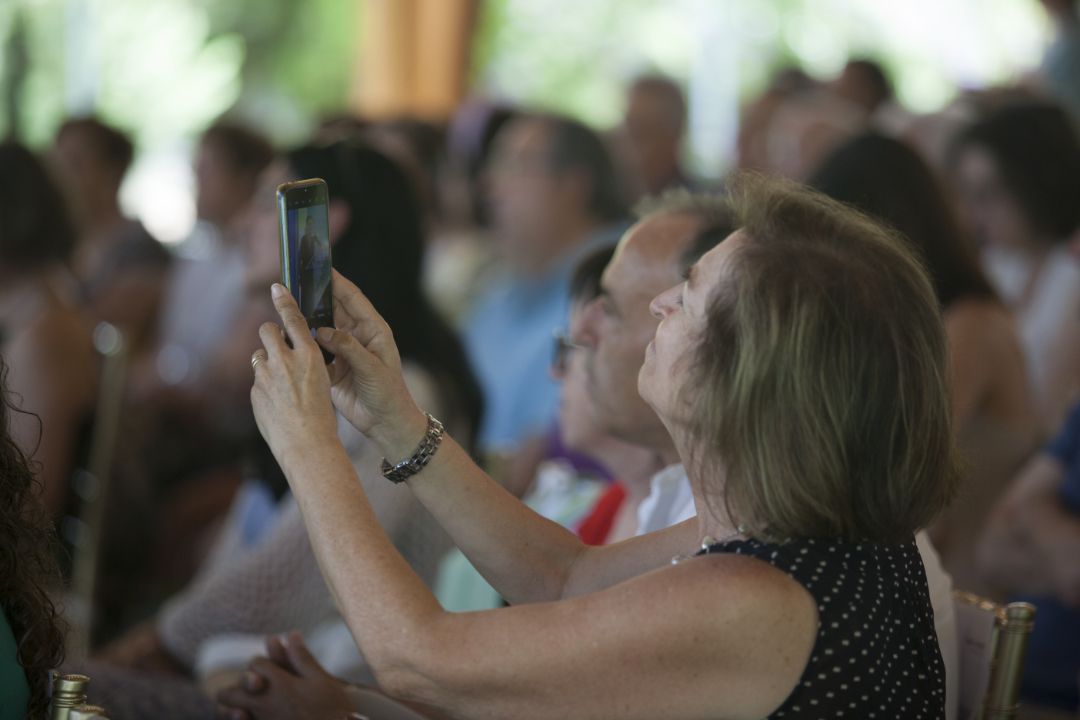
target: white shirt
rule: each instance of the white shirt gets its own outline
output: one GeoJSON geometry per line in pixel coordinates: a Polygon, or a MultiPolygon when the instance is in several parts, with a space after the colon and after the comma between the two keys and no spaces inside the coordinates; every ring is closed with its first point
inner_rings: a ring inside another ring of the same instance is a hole
{"type": "MultiPolygon", "coordinates": [[[[921,530],[916,536],[916,543],[923,561],[928,584],[929,594],[935,617],[935,628],[946,671],[946,720],[955,720],[957,715],[958,689],[958,645],[952,579],[945,571],[925,532],[921,530]]],[[[662,469],[650,480],[650,493],[638,508],[638,535],[661,530],[696,516],[697,512],[689,480],[682,464],[675,464],[662,469]]]]}
{"type": "Polygon", "coordinates": [[[1053,248],[1044,256],[1003,248],[988,248],[983,253],[983,264],[991,282],[1014,312],[1030,380],[1045,432],[1056,432],[1080,392],[1080,303],[1080,263],[1071,255],[1067,246],[1060,245],[1053,248]]]}

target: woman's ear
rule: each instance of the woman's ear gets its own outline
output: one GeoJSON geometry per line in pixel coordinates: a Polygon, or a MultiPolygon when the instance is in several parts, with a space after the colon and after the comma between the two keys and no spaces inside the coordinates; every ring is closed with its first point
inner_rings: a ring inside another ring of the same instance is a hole
{"type": "Polygon", "coordinates": [[[351,222],[351,211],[347,203],[339,198],[330,200],[328,207],[328,228],[330,245],[334,245],[342,235],[351,222]]]}

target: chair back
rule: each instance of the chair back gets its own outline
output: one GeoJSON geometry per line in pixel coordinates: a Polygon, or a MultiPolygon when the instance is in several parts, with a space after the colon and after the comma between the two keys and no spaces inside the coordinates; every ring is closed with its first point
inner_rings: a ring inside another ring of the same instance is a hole
{"type": "Polygon", "coordinates": [[[66,600],[68,618],[71,626],[67,642],[67,657],[70,663],[80,663],[87,658],[94,617],[94,602],[106,508],[111,480],[127,373],[128,354],[122,333],[115,326],[101,321],[93,332],[94,345],[102,360],[98,395],[86,467],[76,475],[74,490],[82,501],[72,551],[72,580],[66,600]]]}
{"type": "Polygon", "coordinates": [[[1019,695],[1028,641],[1034,623],[1035,607],[1027,603],[998,604],[970,593],[956,591],[954,597],[959,644],[959,720],[1016,720],[1019,704],[1019,695]]]}

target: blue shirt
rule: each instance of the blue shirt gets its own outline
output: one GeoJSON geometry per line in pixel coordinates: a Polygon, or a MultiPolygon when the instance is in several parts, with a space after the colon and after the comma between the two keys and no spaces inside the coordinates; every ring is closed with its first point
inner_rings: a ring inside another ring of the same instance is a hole
{"type": "Polygon", "coordinates": [[[480,447],[485,450],[511,449],[530,437],[544,433],[555,418],[558,406],[559,387],[550,374],[554,332],[566,328],[569,310],[569,282],[577,261],[593,248],[618,240],[615,231],[598,234],[569,254],[545,275],[535,278],[506,276],[497,280],[477,301],[462,326],[465,349],[484,394],[484,415],[478,438],[480,447]]]}
{"type": "MultiPolygon", "coordinates": [[[[1078,676],[1080,672],[1080,608],[1066,607],[1054,597],[1019,597],[1017,599],[1033,603],[1037,609],[1034,627],[1030,641],[1022,691],[1023,697],[1035,703],[1075,710],[1080,702],[1078,694],[1078,676]]],[[[1065,470],[1064,480],[1059,490],[1060,503],[1069,512],[1075,514],[1080,523],[1080,403],[1071,411],[1060,433],[1046,448],[1046,452],[1060,462],[1065,470]]]]}

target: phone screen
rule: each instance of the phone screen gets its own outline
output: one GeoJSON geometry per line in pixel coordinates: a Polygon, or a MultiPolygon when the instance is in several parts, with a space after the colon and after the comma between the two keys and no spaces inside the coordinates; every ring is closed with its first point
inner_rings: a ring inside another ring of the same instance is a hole
{"type": "Polygon", "coordinates": [[[282,280],[295,299],[312,330],[325,326],[333,326],[333,306],[331,280],[332,266],[329,237],[327,185],[322,180],[312,179],[285,184],[278,188],[278,197],[282,250],[282,280]]]}

